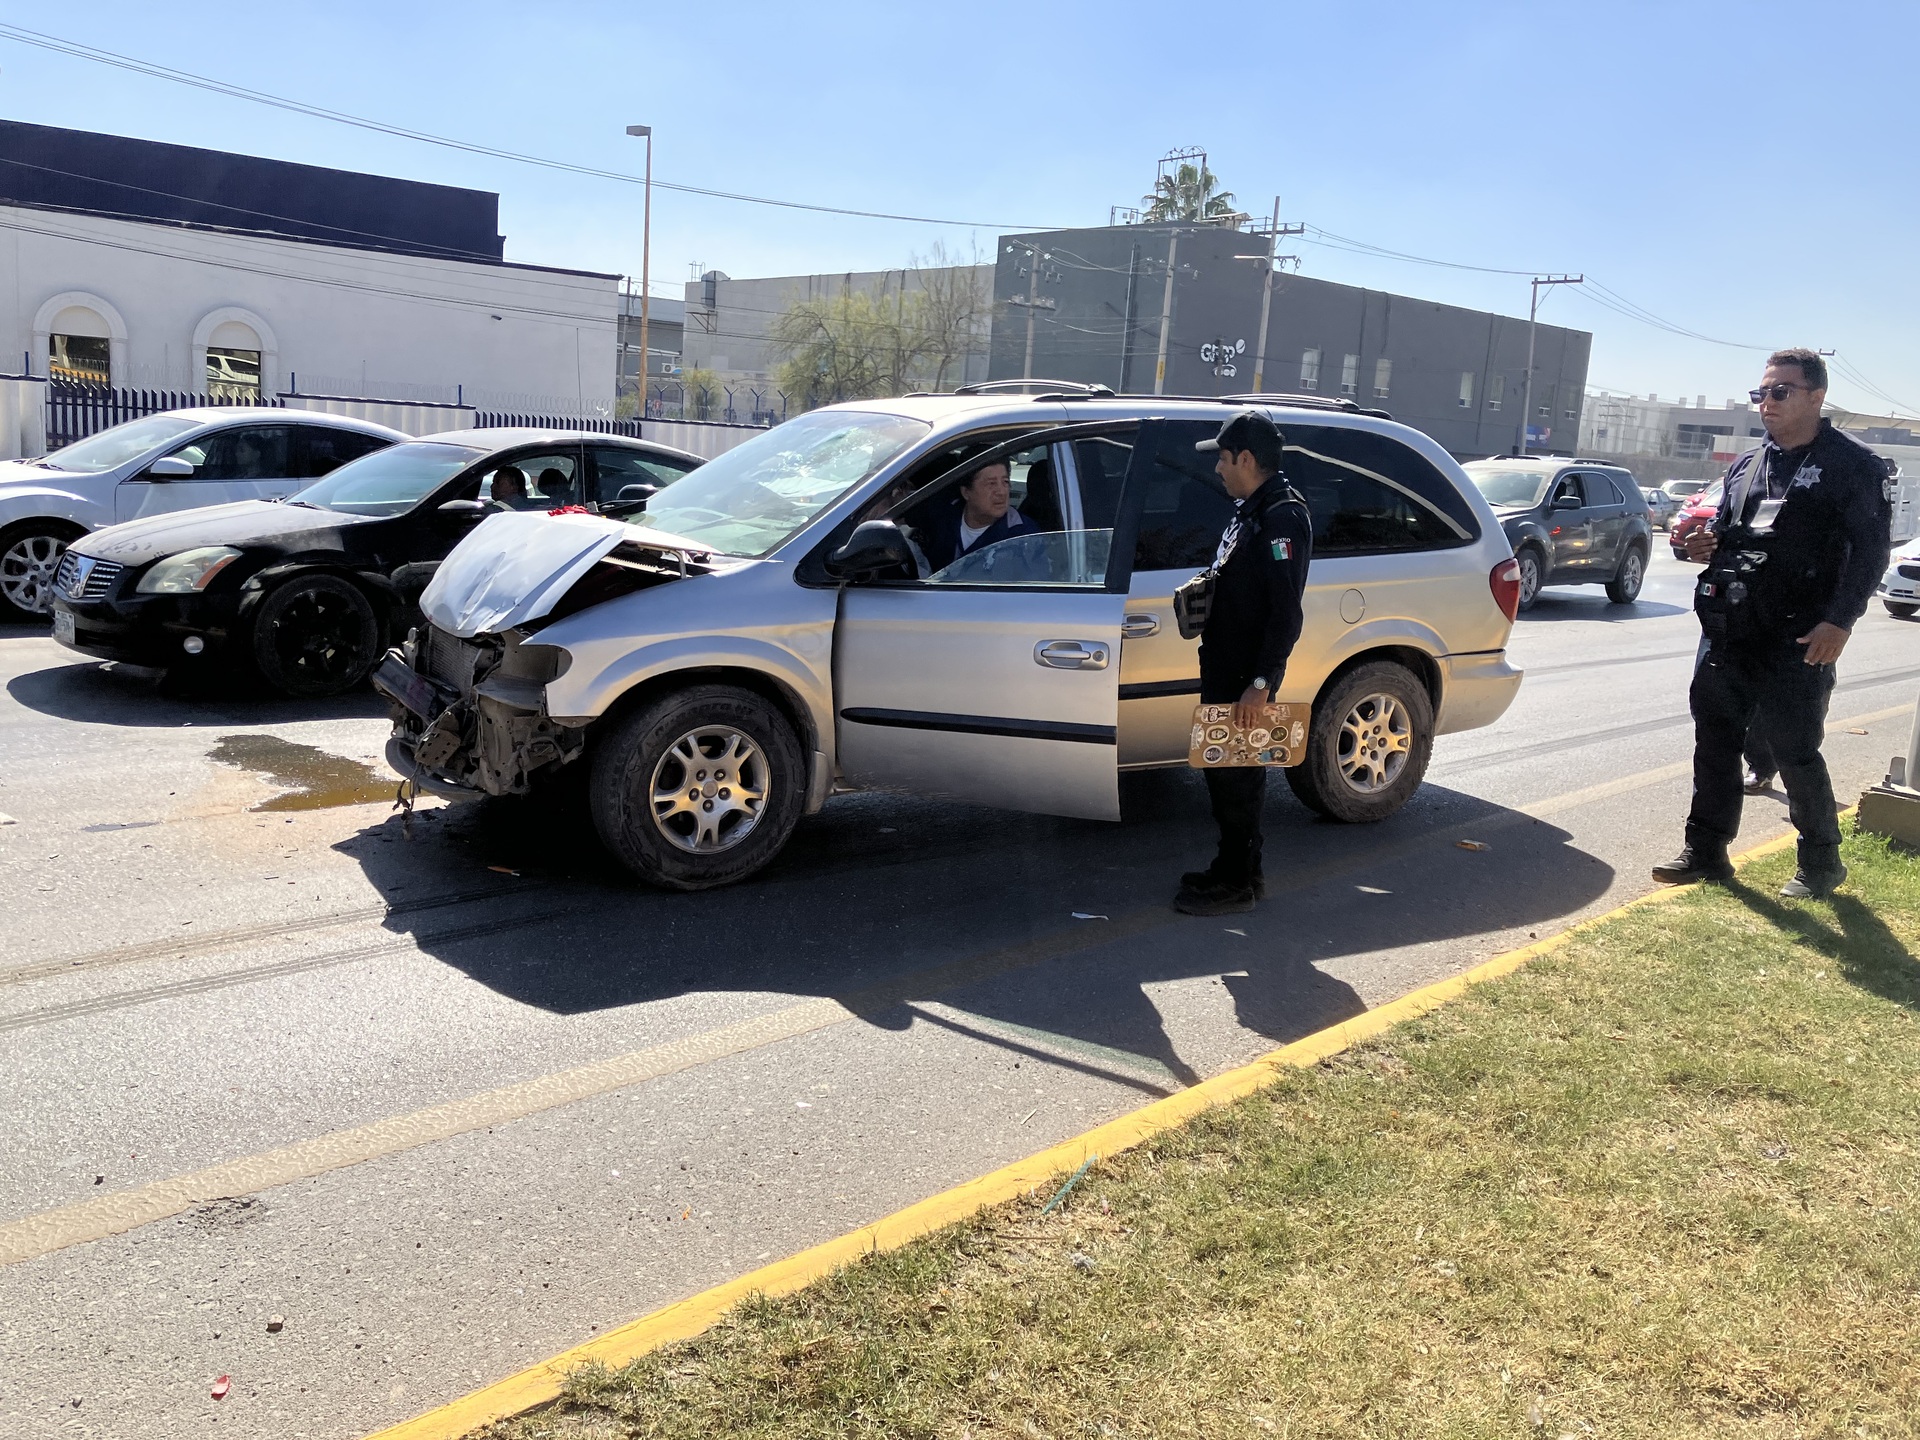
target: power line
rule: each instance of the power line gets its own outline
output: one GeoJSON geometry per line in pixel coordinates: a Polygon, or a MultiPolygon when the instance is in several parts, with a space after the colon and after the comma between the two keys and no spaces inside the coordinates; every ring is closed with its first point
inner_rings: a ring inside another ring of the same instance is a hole
{"type": "MultiPolygon", "coordinates": [[[[295,100],[132,57],[0,21],[0,36],[31,46],[158,79],[315,118],[463,152],[634,185],[645,184],[641,176],[532,155],[408,128],[295,100]]],[[[1016,230],[1042,230],[1060,227],[921,216],[785,200],[656,180],[653,187],[676,192],[792,210],[938,226],[1016,230]]]]}

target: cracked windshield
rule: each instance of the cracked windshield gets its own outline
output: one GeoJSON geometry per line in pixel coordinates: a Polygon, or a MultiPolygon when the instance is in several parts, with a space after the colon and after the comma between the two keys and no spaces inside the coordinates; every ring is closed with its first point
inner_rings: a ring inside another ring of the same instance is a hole
{"type": "Polygon", "coordinates": [[[1207,5],[615,4],[279,4],[226,10],[97,0],[0,12],[0,1440],[1920,1440],[1920,398],[1913,155],[1920,3],[1207,5]],[[1791,77],[1757,119],[1739,79],[1791,77]],[[1789,239],[1742,221],[1792,196],[1789,239]]]}

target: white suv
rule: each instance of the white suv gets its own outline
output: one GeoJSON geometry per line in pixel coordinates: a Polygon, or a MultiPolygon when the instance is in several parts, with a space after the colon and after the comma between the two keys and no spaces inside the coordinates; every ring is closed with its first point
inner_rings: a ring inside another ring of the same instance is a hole
{"type": "Polygon", "coordinates": [[[738,880],[774,858],[798,821],[838,790],[888,787],[1021,810],[1117,820],[1120,771],[1184,764],[1199,685],[1196,645],[1176,632],[1172,591],[1210,560],[1233,505],[1196,444],[1242,407],[1262,408],[1286,433],[1286,471],[1311,508],[1315,535],[1303,630],[1278,698],[1314,707],[1307,761],[1285,773],[1302,801],[1337,821],[1378,821],[1401,807],[1421,781],[1435,736],[1493,723],[1511,703],[1521,679],[1504,654],[1518,599],[1518,573],[1498,519],[1452,459],[1426,435],[1339,402],[1272,396],[1185,400],[981,386],[962,393],[846,404],[804,414],[721,456],[651,499],[643,516],[505,515],[490,518],[450,554],[421,600],[428,623],[375,671],[375,685],[396,702],[389,762],[430,791],[452,795],[523,793],[564,766],[588,765],[594,820],[605,843],[641,877],[688,890],[738,880]],[[990,458],[1009,462],[1016,508],[1041,527],[929,572],[916,540],[954,504],[958,482],[990,458]]]}

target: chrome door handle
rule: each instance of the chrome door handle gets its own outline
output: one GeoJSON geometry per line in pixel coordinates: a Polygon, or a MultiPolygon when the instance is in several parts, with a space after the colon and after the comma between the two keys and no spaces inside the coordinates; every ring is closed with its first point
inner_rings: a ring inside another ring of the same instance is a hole
{"type": "Polygon", "coordinates": [[[1124,616],[1121,632],[1124,638],[1145,638],[1158,634],[1160,627],[1159,615],[1148,613],[1137,613],[1124,616]]]}
{"type": "Polygon", "coordinates": [[[1074,640],[1041,641],[1033,650],[1035,662],[1043,667],[1065,669],[1099,670],[1107,667],[1109,660],[1109,647],[1099,643],[1085,643],[1074,640]]]}

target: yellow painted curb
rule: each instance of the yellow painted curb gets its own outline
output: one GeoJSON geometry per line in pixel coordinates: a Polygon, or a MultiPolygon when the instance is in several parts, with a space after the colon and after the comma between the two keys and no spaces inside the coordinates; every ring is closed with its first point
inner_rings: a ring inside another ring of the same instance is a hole
{"type": "MultiPolygon", "coordinates": [[[[1285,1069],[1310,1067],[1396,1025],[1431,1012],[1479,984],[1511,974],[1534,959],[1565,947],[1574,937],[1641,906],[1662,902],[1697,887],[1681,886],[1650,892],[1529,946],[1498,955],[1461,974],[1436,982],[1003,1168],[926,1199],[864,1227],[650,1313],[506,1379],[367,1438],[371,1440],[455,1440],[491,1422],[520,1414],[559,1397],[567,1373],[591,1361],[615,1367],[672,1343],[699,1335],[750,1295],[780,1296],[793,1293],[869,1254],[897,1249],[920,1237],[1046,1185],[1095,1157],[1109,1157],[1137,1146],[1202,1112],[1264,1089],[1285,1069]]],[[[1733,857],[1740,867],[1795,844],[1791,832],[1733,857]]]]}

